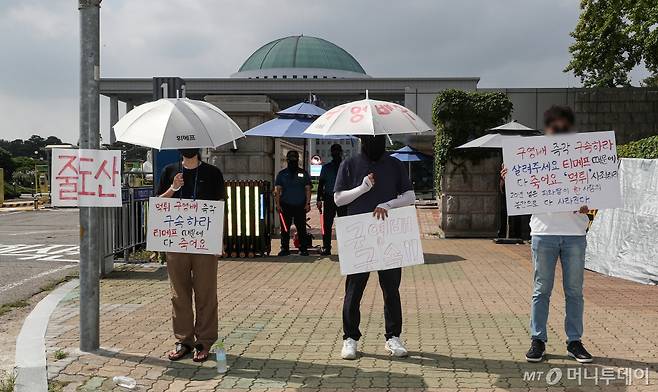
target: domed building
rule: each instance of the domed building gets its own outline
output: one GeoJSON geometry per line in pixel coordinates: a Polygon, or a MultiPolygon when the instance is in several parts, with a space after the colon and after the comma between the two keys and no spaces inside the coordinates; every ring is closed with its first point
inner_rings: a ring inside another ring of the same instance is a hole
{"type": "MultiPolygon", "coordinates": [[[[344,48],[323,38],[304,35],[296,35],[275,39],[255,49],[230,76],[211,78],[103,78],[100,82],[101,94],[109,98],[109,128],[119,119],[119,102],[125,102],[127,112],[134,106],[163,97],[163,90],[169,98],[185,92],[188,98],[207,101],[222,109],[245,131],[275,117],[276,112],[313,97],[315,104],[326,109],[348,102],[363,99],[368,89],[370,98],[392,102],[405,106],[417,113],[426,123],[431,124],[433,101],[440,92],[449,88],[476,90],[478,77],[443,78],[439,77],[381,77],[369,75],[359,61],[344,48]]],[[[307,164],[312,156],[319,155],[324,163],[330,159],[330,146],[337,142],[341,143],[347,155],[358,149],[358,143],[351,140],[289,139],[258,137],[247,137],[237,141],[237,150],[228,145],[207,152],[204,158],[221,168],[227,180],[259,179],[273,182],[274,176],[285,164],[285,153],[291,149],[308,152],[303,162],[307,164]]],[[[426,135],[400,135],[393,138],[427,153],[432,153],[433,133],[426,135]]],[[[155,158],[155,177],[162,167],[179,156],[158,151],[155,158]]],[[[430,188],[434,181],[428,174],[425,182],[430,188]]]]}
{"type": "Polygon", "coordinates": [[[239,78],[272,79],[309,79],[364,78],[368,76],[362,66],[350,53],[333,43],[323,39],[315,37],[301,35],[281,38],[270,42],[262,46],[249,56],[236,73],[230,76],[239,78]]]}

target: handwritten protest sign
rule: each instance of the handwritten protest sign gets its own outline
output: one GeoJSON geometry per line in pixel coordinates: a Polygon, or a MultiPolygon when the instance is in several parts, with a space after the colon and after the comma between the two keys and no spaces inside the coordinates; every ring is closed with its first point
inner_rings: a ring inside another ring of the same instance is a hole
{"type": "Polygon", "coordinates": [[[508,172],[505,179],[507,210],[509,215],[517,215],[548,212],[575,211],[584,205],[594,209],[613,208],[622,206],[619,180],[618,161],[614,131],[575,134],[510,138],[503,142],[503,159],[508,172]]]}
{"type": "Polygon", "coordinates": [[[153,251],[205,254],[223,254],[224,208],[224,201],[195,200],[172,198],[150,197],[149,202],[149,207],[147,225],[147,249],[153,251]]]}
{"type": "Polygon", "coordinates": [[[384,221],[376,219],[369,213],[336,218],[336,232],[338,245],[341,274],[346,275],[364,272],[390,269],[424,263],[424,259],[415,207],[410,206],[389,210],[388,217],[384,221]]]}
{"type": "Polygon", "coordinates": [[[68,149],[52,149],[51,178],[51,202],[53,206],[106,207],[120,207],[122,203],[121,198],[121,152],[117,150],[68,149]]]}

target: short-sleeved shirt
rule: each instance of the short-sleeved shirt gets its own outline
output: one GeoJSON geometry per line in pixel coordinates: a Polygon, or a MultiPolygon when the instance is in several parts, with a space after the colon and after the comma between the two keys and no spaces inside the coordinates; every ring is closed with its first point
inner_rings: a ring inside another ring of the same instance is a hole
{"type": "Polygon", "coordinates": [[[371,212],[380,204],[387,202],[408,191],[413,189],[407,171],[401,161],[388,155],[383,156],[376,162],[371,161],[362,153],[361,153],[344,161],[339,168],[334,189],[335,192],[350,190],[361,185],[364,177],[371,173],[375,174],[375,184],[369,191],[360,196],[347,206],[347,214],[352,215],[371,212]]]}
{"type": "Polygon", "coordinates": [[[278,173],[275,180],[275,185],[283,187],[283,191],[280,200],[282,203],[293,206],[302,206],[306,204],[306,186],[311,186],[311,180],[309,174],[304,169],[298,168],[295,171],[285,168],[278,173]]]}
{"type": "Polygon", "coordinates": [[[226,200],[226,190],[223,175],[219,168],[201,161],[200,164],[196,169],[186,169],[179,163],[174,163],[169,165],[164,168],[161,176],[157,194],[160,195],[166,192],[172,184],[175,176],[182,171],[183,175],[184,184],[179,191],[175,192],[173,197],[190,199],[209,200],[226,200]]]}
{"type": "Polygon", "coordinates": [[[334,160],[322,166],[321,172],[319,178],[319,185],[322,189],[322,193],[321,198],[332,198],[334,191],[335,183],[339,167],[340,167],[340,162],[334,160]]]}

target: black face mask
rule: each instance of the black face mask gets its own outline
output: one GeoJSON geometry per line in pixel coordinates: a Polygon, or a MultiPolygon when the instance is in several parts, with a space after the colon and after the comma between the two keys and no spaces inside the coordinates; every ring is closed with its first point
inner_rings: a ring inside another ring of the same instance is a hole
{"type": "Polygon", "coordinates": [[[566,128],[554,127],[553,130],[554,134],[566,134],[571,133],[570,129],[566,128]]]}
{"type": "Polygon", "coordinates": [[[342,152],[340,151],[335,151],[337,152],[332,152],[331,155],[333,160],[338,162],[342,160],[342,152]]]}
{"type": "Polygon", "coordinates": [[[188,158],[192,158],[198,155],[199,154],[199,150],[197,149],[181,149],[179,151],[183,157],[188,158]]]}
{"type": "Polygon", "coordinates": [[[386,143],[386,139],[384,135],[379,135],[375,136],[361,136],[361,149],[364,154],[372,161],[377,161],[384,155],[385,151],[386,143]]]}
{"type": "Polygon", "coordinates": [[[292,170],[297,169],[299,164],[299,160],[297,159],[287,159],[288,167],[288,168],[292,170]]]}

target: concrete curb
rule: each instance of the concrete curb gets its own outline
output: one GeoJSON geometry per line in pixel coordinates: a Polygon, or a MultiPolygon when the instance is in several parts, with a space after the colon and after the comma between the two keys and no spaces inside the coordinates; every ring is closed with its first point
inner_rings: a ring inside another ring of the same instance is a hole
{"type": "Polygon", "coordinates": [[[45,336],[50,317],[61,300],[71,291],[79,285],[79,279],[74,279],[57,288],[40,301],[25,320],[16,341],[15,363],[16,367],[16,379],[15,392],[47,392],[48,388],[45,345],[45,336]]]}
{"type": "Polygon", "coordinates": [[[33,207],[35,210],[38,206],[37,201],[33,200],[28,200],[30,201],[5,201],[1,206],[1,207],[8,208],[29,207],[33,207]]]}

